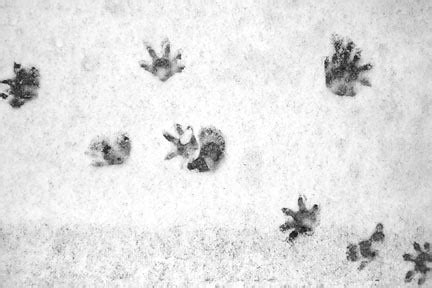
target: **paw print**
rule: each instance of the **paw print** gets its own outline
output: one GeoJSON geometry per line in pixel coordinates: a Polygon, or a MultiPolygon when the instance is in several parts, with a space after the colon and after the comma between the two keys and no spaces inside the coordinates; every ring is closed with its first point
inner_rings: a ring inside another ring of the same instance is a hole
{"type": "Polygon", "coordinates": [[[99,136],[92,140],[88,150],[86,154],[94,158],[92,165],[96,167],[106,166],[111,165],[116,165],[123,164],[129,157],[131,149],[131,144],[129,136],[125,133],[118,133],[120,134],[113,139],[110,139],[110,137],[103,136],[99,136]]]}
{"type": "Polygon", "coordinates": [[[183,127],[179,124],[175,124],[175,128],[178,135],[178,137],[174,136],[168,132],[164,132],[163,135],[166,139],[173,144],[174,150],[170,152],[166,155],[165,160],[169,160],[177,156],[180,156],[188,160],[192,158],[199,147],[192,128],[193,127],[187,126],[186,130],[183,130],[183,127]]]}
{"type": "Polygon", "coordinates": [[[38,70],[34,67],[28,68],[23,68],[19,63],[14,63],[14,71],[15,77],[11,79],[2,80],[0,83],[8,85],[9,87],[6,91],[6,93],[0,92],[0,98],[6,99],[10,96],[12,97],[8,103],[14,108],[19,108],[26,102],[37,96],[37,90],[39,87],[39,81],[40,75],[38,70]]]}
{"type": "Polygon", "coordinates": [[[371,86],[369,80],[362,74],[365,72],[373,68],[372,64],[358,65],[361,58],[361,50],[355,47],[355,44],[349,39],[345,40],[337,35],[334,35],[332,40],[335,50],[330,62],[330,57],[326,57],[324,62],[326,85],[334,94],[341,96],[356,96],[356,82],[359,81],[362,85],[371,86]]]}
{"type": "Polygon", "coordinates": [[[139,62],[140,66],[149,72],[158,77],[162,82],[167,80],[176,73],[182,72],[185,67],[178,62],[181,60],[181,51],[177,51],[175,55],[171,57],[170,47],[170,43],[168,39],[166,39],[161,43],[162,49],[162,57],[158,57],[154,49],[148,43],[144,42],[147,50],[152,59],[152,63],[150,64],[143,60],[139,62]]]}
{"type": "Polygon", "coordinates": [[[282,208],[282,212],[286,215],[291,217],[292,219],[288,220],[282,225],[280,227],[280,232],[285,232],[288,230],[294,229],[289,235],[288,239],[286,240],[291,242],[297,238],[299,234],[304,234],[308,232],[312,232],[317,220],[317,215],[319,208],[317,204],[313,205],[312,209],[307,209],[304,202],[303,197],[300,196],[298,199],[298,204],[299,210],[296,212],[288,208],[282,208]]]}
{"type": "Polygon", "coordinates": [[[359,260],[358,249],[359,247],[361,256],[367,260],[363,260],[358,268],[360,270],[364,269],[366,265],[374,259],[378,255],[378,251],[372,249],[372,244],[375,242],[383,242],[385,236],[383,232],[383,225],[380,223],[378,223],[374,232],[368,240],[363,240],[356,244],[349,244],[347,247],[347,260],[354,262],[359,260]]]}
{"type": "Polygon", "coordinates": [[[405,282],[411,282],[415,275],[415,274],[420,273],[420,277],[417,284],[421,285],[424,284],[426,280],[426,273],[432,269],[426,266],[426,262],[432,262],[432,254],[430,250],[430,243],[426,242],[423,244],[424,251],[418,243],[414,242],[413,246],[415,251],[417,252],[417,256],[415,257],[410,254],[404,254],[403,257],[404,260],[414,262],[415,265],[413,270],[408,271],[405,277],[405,282]]]}
{"type": "Polygon", "coordinates": [[[176,137],[167,132],[163,134],[166,139],[173,144],[174,148],[172,152],[168,153],[165,159],[169,160],[177,156],[182,156],[187,162],[187,170],[196,170],[200,172],[214,171],[223,158],[225,150],[225,141],[220,130],[213,127],[206,127],[201,129],[198,135],[198,142],[195,136],[192,127],[188,126],[185,132],[180,124],[176,124],[175,128],[179,136],[180,137],[176,137]],[[199,155],[196,154],[199,149],[199,155]]]}

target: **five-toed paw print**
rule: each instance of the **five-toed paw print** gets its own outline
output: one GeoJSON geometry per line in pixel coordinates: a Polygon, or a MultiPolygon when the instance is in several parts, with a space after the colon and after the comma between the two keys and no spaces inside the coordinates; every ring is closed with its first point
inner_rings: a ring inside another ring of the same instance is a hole
{"type": "Polygon", "coordinates": [[[199,147],[193,131],[193,127],[187,126],[186,130],[183,130],[183,127],[179,124],[175,124],[175,128],[178,135],[178,137],[176,137],[171,134],[167,132],[164,132],[163,135],[168,141],[172,143],[174,147],[173,151],[170,152],[166,155],[165,160],[169,160],[177,156],[180,156],[190,161],[194,156],[199,147]]]}
{"type": "Polygon", "coordinates": [[[372,243],[377,242],[382,242],[385,236],[383,232],[383,225],[380,223],[378,223],[374,232],[369,239],[360,241],[358,244],[349,244],[347,247],[347,259],[352,262],[359,260],[358,251],[358,246],[360,249],[360,253],[363,258],[365,258],[357,269],[361,270],[371,261],[378,255],[378,251],[372,249],[372,243]]]}
{"type": "Polygon", "coordinates": [[[9,103],[13,108],[19,108],[26,102],[37,96],[37,90],[39,87],[39,81],[40,75],[38,70],[34,67],[28,68],[23,68],[19,63],[14,63],[14,71],[15,77],[11,79],[2,80],[0,82],[9,86],[5,93],[0,93],[0,98],[6,99],[11,96],[9,103]]]}
{"type": "Polygon", "coordinates": [[[131,149],[131,142],[129,137],[127,133],[120,133],[114,137],[98,136],[91,141],[88,151],[85,153],[93,158],[94,158],[92,165],[97,167],[111,165],[116,165],[123,164],[129,157],[131,149]]]}
{"type": "Polygon", "coordinates": [[[140,66],[154,75],[158,77],[162,82],[167,80],[176,73],[182,72],[185,67],[178,62],[181,60],[181,52],[180,50],[175,53],[173,57],[171,57],[170,47],[170,43],[168,39],[166,39],[161,43],[162,49],[162,57],[158,57],[155,51],[151,46],[151,45],[145,42],[144,43],[148,52],[152,59],[152,63],[150,64],[143,60],[139,62],[140,66]]]}
{"type": "Polygon", "coordinates": [[[355,47],[355,44],[349,39],[345,40],[337,35],[333,35],[332,41],[335,49],[335,52],[332,57],[326,57],[324,62],[326,85],[332,92],[340,96],[356,96],[356,84],[358,80],[362,85],[371,86],[369,80],[362,74],[372,68],[372,64],[358,65],[361,58],[361,50],[355,47]]]}
{"type": "Polygon", "coordinates": [[[187,169],[192,170],[196,170],[200,172],[214,171],[223,158],[225,150],[225,141],[220,130],[213,127],[206,127],[201,129],[198,135],[198,142],[195,136],[192,127],[188,126],[185,132],[180,124],[176,124],[175,128],[179,136],[178,138],[165,131],[163,135],[169,142],[173,143],[174,150],[167,154],[165,158],[167,160],[171,159],[177,156],[182,156],[187,162],[187,169]],[[199,155],[196,154],[199,149],[199,155]]]}
{"type": "Polygon", "coordinates": [[[282,208],[282,212],[286,215],[291,217],[292,219],[287,220],[284,224],[280,226],[280,231],[285,232],[288,230],[294,229],[289,235],[286,241],[292,241],[297,238],[299,234],[303,234],[311,231],[312,233],[317,221],[317,215],[319,208],[317,204],[313,205],[312,209],[307,209],[304,202],[303,197],[300,196],[298,199],[298,203],[299,211],[296,212],[288,208],[282,208]]]}
{"type": "Polygon", "coordinates": [[[432,262],[432,254],[430,250],[430,243],[426,242],[424,243],[423,250],[418,243],[414,242],[413,246],[415,251],[416,251],[417,255],[416,257],[410,254],[404,254],[403,257],[404,260],[414,262],[415,265],[413,270],[408,271],[405,277],[405,282],[411,282],[415,275],[419,272],[420,276],[418,283],[420,285],[424,284],[426,280],[426,276],[427,272],[431,270],[431,268],[427,267],[426,262],[432,262]]]}

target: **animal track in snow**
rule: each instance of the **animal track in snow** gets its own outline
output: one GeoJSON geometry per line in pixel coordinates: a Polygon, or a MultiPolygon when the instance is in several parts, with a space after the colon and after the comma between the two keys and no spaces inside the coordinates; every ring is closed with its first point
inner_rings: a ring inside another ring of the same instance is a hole
{"type": "Polygon", "coordinates": [[[359,63],[361,59],[361,50],[357,48],[353,41],[349,39],[344,39],[337,35],[333,35],[332,41],[335,51],[332,57],[326,57],[324,62],[326,86],[335,94],[341,96],[356,96],[356,85],[358,81],[363,85],[368,86],[372,86],[368,79],[363,75],[366,71],[371,70],[373,66],[370,64],[360,65],[359,63]]]}
{"type": "Polygon", "coordinates": [[[165,131],[163,135],[168,141],[172,143],[174,148],[164,159],[169,160],[177,156],[183,157],[187,162],[187,169],[192,170],[196,170],[200,172],[214,171],[223,158],[225,151],[225,141],[220,130],[213,127],[205,127],[201,129],[198,135],[198,141],[195,135],[192,127],[189,126],[184,130],[180,124],[176,124],[175,127],[178,137],[177,137],[165,131]]]}
{"type": "Polygon", "coordinates": [[[147,50],[152,59],[152,63],[151,64],[143,60],[139,62],[140,66],[147,71],[151,73],[162,81],[166,81],[175,74],[182,72],[185,66],[178,62],[180,61],[182,55],[180,49],[171,57],[171,46],[169,40],[165,39],[161,44],[162,48],[162,56],[158,57],[155,51],[149,43],[143,42],[147,50]]]}
{"type": "Polygon", "coordinates": [[[36,97],[40,83],[40,74],[37,68],[33,67],[29,68],[24,68],[20,63],[15,63],[13,68],[15,76],[14,78],[2,80],[0,83],[8,85],[10,87],[5,92],[1,92],[0,95],[1,98],[6,99],[10,97],[9,104],[14,108],[19,108],[27,102],[36,97]]]}
{"type": "Polygon", "coordinates": [[[360,241],[358,244],[349,244],[347,247],[347,260],[354,262],[359,260],[358,249],[359,247],[360,251],[360,255],[366,260],[363,260],[358,268],[360,270],[364,269],[368,263],[375,259],[378,254],[377,250],[372,249],[372,244],[376,242],[383,242],[385,235],[383,232],[383,225],[379,222],[376,227],[374,232],[369,239],[360,241]]]}
{"type": "Polygon", "coordinates": [[[317,221],[317,216],[319,209],[318,205],[316,203],[311,209],[307,209],[302,196],[298,197],[298,205],[299,209],[297,212],[292,210],[288,208],[282,208],[283,213],[291,218],[284,223],[279,228],[281,232],[287,232],[288,230],[292,230],[287,240],[291,242],[297,238],[301,234],[312,233],[317,221]]]}
{"type": "Polygon", "coordinates": [[[86,154],[90,156],[93,160],[92,165],[96,167],[114,165],[119,165],[124,163],[129,157],[131,149],[131,142],[129,137],[127,133],[120,133],[114,137],[98,136],[92,140],[86,154]]]}
{"type": "Polygon", "coordinates": [[[426,266],[426,262],[432,262],[432,254],[430,250],[430,242],[425,242],[422,249],[419,243],[414,242],[413,246],[415,251],[417,255],[415,257],[411,254],[404,254],[402,258],[406,261],[414,262],[414,270],[407,271],[405,278],[405,282],[411,282],[416,274],[421,274],[418,280],[418,284],[421,285],[425,283],[427,273],[432,269],[426,266]]]}

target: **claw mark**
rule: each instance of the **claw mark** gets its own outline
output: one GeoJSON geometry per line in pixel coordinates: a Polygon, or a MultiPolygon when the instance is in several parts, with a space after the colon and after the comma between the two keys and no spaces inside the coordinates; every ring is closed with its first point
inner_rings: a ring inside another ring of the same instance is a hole
{"type": "Polygon", "coordinates": [[[167,80],[176,73],[182,72],[185,67],[184,65],[180,64],[178,60],[181,60],[181,50],[177,51],[175,55],[171,58],[171,50],[170,43],[168,39],[164,39],[161,44],[162,48],[162,57],[158,57],[155,51],[149,43],[143,42],[152,60],[151,64],[143,60],[139,62],[140,66],[149,72],[158,77],[162,82],[167,80]]]}
{"type": "Polygon", "coordinates": [[[131,149],[131,144],[129,136],[125,133],[118,133],[120,134],[114,138],[116,139],[111,139],[108,137],[103,136],[99,136],[92,140],[88,150],[86,154],[94,158],[92,165],[96,167],[112,165],[116,165],[123,164],[129,157],[131,149]]]}
{"type": "Polygon", "coordinates": [[[281,232],[285,232],[288,230],[294,229],[289,235],[288,239],[286,240],[291,242],[297,238],[299,234],[303,234],[308,232],[312,232],[317,220],[317,215],[319,208],[317,204],[313,205],[312,209],[307,209],[304,202],[303,198],[300,196],[298,199],[298,203],[299,211],[296,212],[288,208],[282,208],[282,212],[286,215],[291,217],[293,219],[287,221],[279,228],[281,232]]]}
{"type": "Polygon", "coordinates": [[[181,125],[177,124],[176,123],[175,128],[179,137],[176,137],[166,131],[163,135],[167,140],[173,144],[174,150],[168,153],[165,159],[169,160],[179,155],[188,161],[187,168],[190,170],[197,170],[200,172],[214,171],[223,158],[225,149],[225,141],[220,131],[213,127],[206,127],[201,129],[198,135],[198,142],[195,136],[193,130],[189,125],[184,132],[181,125]],[[198,157],[196,156],[198,149],[199,151],[198,157]]]}
{"type": "Polygon", "coordinates": [[[344,39],[337,35],[333,35],[332,40],[335,50],[335,52],[332,57],[326,57],[324,62],[326,85],[334,94],[341,96],[356,96],[356,81],[359,81],[362,85],[371,86],[370,81],[362,74],[365,72],[373,68],[372,64],[358,65],[361,58],[361,50],[357,48],[352,40],[348,39],[344,39]]]}
{"type": "Polygon", "coordinates": [[[426,262],[432,262],[432,254],[430,250],[430,243],[425,242],[422,249],[420,245],[415,241],[413,245],[415,252],[416,250],[417,256],[415,257],[410,254],[404,254],[403,257],[404,260],[414,262],[415,266],[414,265],[414,270],[407,271],[405,278],[405,282],[411,282],[416,274],[419,273],[420,277],[418,281],[418,285],[424,284],[426,280],[426,276],[427,272],[431,270],[431,268],[427,267],[426,262]]]}
{"type": "Polygon", "coordinates": [[[377,242],[383,242],[385,235],[383,232],[383,226],[381,223],[377,223],[375,231],[368,240],[363,240],[358,243],[358,245],[350,243],[347,247],[347,260],[354,262],[359,260],[358,252],[358,248],[360,248],[360,253],[362,257],[367,260],[363,260],[358,268],[360,270],[364,269],[368,263],[372,261],[378,255],[378,251],[372,249],[372,243],[377,242]]]}
{"type": "Polygon", "coordinates": [[[37,90],[40,84],[39,81],[40,75],[38,70],[34,67],[28,68],[23,68],[19,63],[14,63],[14,71],[15,77],[11,79],[2,80],[0,83],[8,85],[9,87],[6,91],[6,93],[0,91],[0,97],[6,100],[9,96],[13,96],[9,102],[9,104],[14,108],[19,108],[28,101],[32,99],[37,96],[37,90]]]}

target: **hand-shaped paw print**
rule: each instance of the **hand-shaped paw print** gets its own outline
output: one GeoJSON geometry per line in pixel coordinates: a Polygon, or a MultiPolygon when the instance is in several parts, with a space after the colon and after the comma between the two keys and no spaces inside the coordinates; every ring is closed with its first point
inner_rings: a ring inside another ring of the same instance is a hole
{"type": "Polygon", "coordinates": [[[361,270],[378,255],[378,251],[372,249],[372,244],[375,242],[380,242],[384,241],[383,225],[380,223],[378,223],[375,229],[375,231],[368,240],[363,240],[356,244],[349,244],[347,247],[347,259],[353,262],[359,260],[358,251],[358,246],[360,249],[360,254],[365,260],[362,261],[358,269],[361,270]]]}
{"type": "Polygon", "coordinates": [[[188,163],[186,167],[190,170],[196,170],[200,172],[214,171],[223,158],[225,150],[225,141],[220,131],[213,127],[206,127],[201,129],[198,136],[199,141],[198,143],[192,128],[189,125],[184,132],[180,124],[175,125],[176,130],[180,137],[178,138],[166,132],[164,133],[164,137],[169,141],[174,144],[174,150],[167,155],[165,159],[168,160],[173,158],[178,155],[186,159],[188,163]],[[199,150],[198,156],[195,154],[199,150]]]}
{"type": "Polygon", "coordinates": [[[13,108],[19,108],[26,102],[37,96],[37,90],[39,87],[39,81],[40,75],[38,70],[34,67],[28,68],[23,68],[19,63],[14,63],[14,71],[15,77],[11,79],[2,80],[0,83],[4,84],[9,85],[9,89],[6,90],[6,93],[0,93],[0,98],[7,99],[10,95],[12,97],[9,103],[13,108]]]}
{"type": "Polygon", "coordinates": [[[173,144],[174,150],[166,155],[165,160],[169,160],[177,156],[180,156],[188,160],[192,158],[198,149],[198,144],[194,134],[193,129],[189,126],[184,130],[180,124],[175,124],[175,128],[177,133],[180,137],[176,137],[171,134],[167,132],[164,132],[163,135],[167,140],[173,144]]]}
{"type": "Polygon", "coordinates": [[[118,136],[114,137],[99,136],[92,140],[88,150],[86,154],[94,158],[92,165],[96,167],[112,165],[116,165],[123,164],[129,157],[131,149],[131,144],[130,139],[127,133],[119,133],[118,136]]]}
{"type": "Polygon", "coordinates": [[[420,277],[417,284],[421,285],[424,284],[426,280],[426,276],[427,272],[431,270],[431,268],[427,267],[426,262],[432,262],[432,254],[430,250],[430,243],[427,242],[423,244],[424,251],[418,243],[414,242],[413,246],[415,251],[416,251],[417,255],[416,257],[410,254],[404,254],[403,257],[404,260],[414,262],[415,266],[414,265],[414,270],[407,271],[405,278],[405,282],[411,282],[416,274],[419,273],[420,277]]]}
{"type": "Polygon", "coordinates": [[[166,39],[161,43],[162,49],[162,57],[158,57],[155,51],[151,46],[151,45],[145,42],[144,43],[148,52],[152,59],[152,63],[150,64],[143,60],[139,62],[140,66],[154,75],[158,77],[162,82],[167,80],[176,73],[182,72],[185,67],[178,62],[181,60],[181,51],[177,51],[175,55],[171,57],[170,41],[166,39]]]}
{"type": "Polygon", "coordinates": [[[306,208],[303,198],[300,196],[298,199],[298,203],[299,211],[296,212],[288,208],[282,208],[282,212],[286,215],[291,217],[292,219],[288,220],[282,225],[280,227],[280,232],[285,232],[288,230],[294,229],[289,235],[288,241],[292,241],[296,239],[299,234],[304,234],[308,232],[312,232],[315,226],[317,220],[317,216],[319,208],[316,204],[310,209],[306,208]]]}
{"type": "Polygon", "coordinates": [[[356,96],[356,82],[359,81],[362,85],[371,86],[369,80],[361,74],[373,68],[371,64],[359,65],[361,57],[361,50],[355,47],[355,45],[352,40],[347,39],[345,40],[337,35],[333,35],[332,41],[335,49],[335,52],[332,57],[326,57],[324,62],[326,85],[334,94],[341,96],[356,96]]]}

